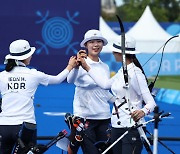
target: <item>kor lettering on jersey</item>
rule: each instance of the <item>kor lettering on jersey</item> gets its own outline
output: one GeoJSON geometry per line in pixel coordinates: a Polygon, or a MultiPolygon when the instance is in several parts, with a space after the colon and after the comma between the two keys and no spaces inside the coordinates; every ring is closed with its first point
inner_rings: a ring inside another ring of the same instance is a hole
{"type": "Polygon", "coordinates": [[[15,90],[22,89],[26,89],[26,86],[25,81],[26,81],[24,77],[9,77],[8,80],[8,90],[15,90]]]}

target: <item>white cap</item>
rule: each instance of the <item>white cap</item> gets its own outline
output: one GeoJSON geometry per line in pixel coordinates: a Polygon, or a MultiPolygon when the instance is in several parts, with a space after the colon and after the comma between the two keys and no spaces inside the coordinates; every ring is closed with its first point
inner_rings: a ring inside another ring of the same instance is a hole
{"type": "MultiPolygon", "coordinates": [[[[125,53],[128,54],[136,54],[140,53],[140,52],[136,50],[136,43],[135,39],[127,35],[125,37],[125,53]]],[[[118,36],[114,41],[112,45],[109,45],[106,47],[110,48],[108,49],[114,52],[122,53],[121,38],[121,36],[118,36]]]]}
{"type": "Polygon", "coordinates": [[[85,45],[84,44],[89,41],[92,40],[102,40],[103,42],[104,47],[106,45],[107,45],[108,42],[107,39],[104,38],[99,30],[91,29],[93,30],[89,30],[85,33],[84,38],[84,39],[80,44],[81,47],[85,47],[85,45]]]}
{"type": "Polygon", "coordinates": [[[30,47],[30,45],[28,41],[24,40],[15,40],[17,41],[13,41],[10,45],[9,48],[10,54],[6,55],[5,59],[8,60],[6,59],[10,59],[23,60],[29,58],[35,51],[36,48],[34,47],[30,47]]]}

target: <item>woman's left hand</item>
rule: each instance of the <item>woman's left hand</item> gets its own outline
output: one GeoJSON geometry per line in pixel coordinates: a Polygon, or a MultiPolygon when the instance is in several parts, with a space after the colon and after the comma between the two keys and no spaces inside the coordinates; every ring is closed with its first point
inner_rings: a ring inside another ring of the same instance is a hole
{"type": "Polygon", "coordinates": [[[140,121],[138,120],[145,116],[145,113],[141,110],[135,110],[135,111],[131,113],[131,116],[135,122],[140,121]]]}
{"type": "Polygon", "coordinates": [[[80,57],[78,59],[77,57],[77,62],[81,63],[82,68],[88,72],[90,69],[90,68],[86,62],[84,58],[80,57]]]}
{"type": "Polygon", "coordinates": [[[77,58],[81,57],[82,58],[87,58],[87,55],[86,50],[79,50],[77,54],[77,58]]]}

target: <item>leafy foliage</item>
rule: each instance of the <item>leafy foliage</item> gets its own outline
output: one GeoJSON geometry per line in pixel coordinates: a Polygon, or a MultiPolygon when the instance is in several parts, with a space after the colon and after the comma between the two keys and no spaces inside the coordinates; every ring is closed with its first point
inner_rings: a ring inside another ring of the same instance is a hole
{"type": "Polygon", "coordinates": [[[139,19],[148,4],[150,6],[151,10],[157,21],[162,22],[180,22],[180,1],[178,0],[123,0],[124,2],[124,4],[123,5],[116,8],[116,12],[113,16],[112,14],[111,16],[102,11],[102,15],[105,20],[110,21],[116,21],[116,19],[115,14],[118,14],[122,19],[124,21],[135,21],[135,22],[139,19]]]}

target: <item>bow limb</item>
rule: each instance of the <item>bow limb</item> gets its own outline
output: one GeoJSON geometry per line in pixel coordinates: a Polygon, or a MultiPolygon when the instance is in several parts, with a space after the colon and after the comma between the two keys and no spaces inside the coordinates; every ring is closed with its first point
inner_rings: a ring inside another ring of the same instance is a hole
{"type": "MultiPolygon", "coordinates": [[[[167,40],[161,48],[163,47],[163,50],[162,50],[160,62],[157,74],[155,77],[154,81],[150,83],[148,87],[149,87],[150,92],[152,92],[152,90],[159,75],[160,69],[161,69],[162,61],[164,55],[164,51],[166,46],[169,41],[177,37],[179,37],[179,35],[175,35],[177,36],[173,36],[167,40]]],[[[152,57],[143,65],[144,66],[152,57]]],[[[159,51],[159,49],[156,53],[155,51],[155,54],[153,56],[159,51]]]]}
{"type": "Polygon", "coordinates": [[[121,40],[122,56],[122,63],[123,73],[124,77],[125,85],[124,87],[126,91],[125,94],[125,99],[129,107],[130,112],[131,114],[131,105],[129,101],[129,90],[128,92],[129,86],[128,77],[127,64],[126,60],[125,47],[125,33],[123,24],[119,16],[117,15],[116,15],[120,26],[121,32],[121,40]]]}
{"type": "Polygon", "coordinates": [[[126,61],[125,46],[125,33],[123,24],[121,20],[117,14],[118,21],[120,26],[121,32],[121,41],[122,55],[122,64],[124,77],[125,85],[128,85],[128,78],[127,65],[126,61]]]}

